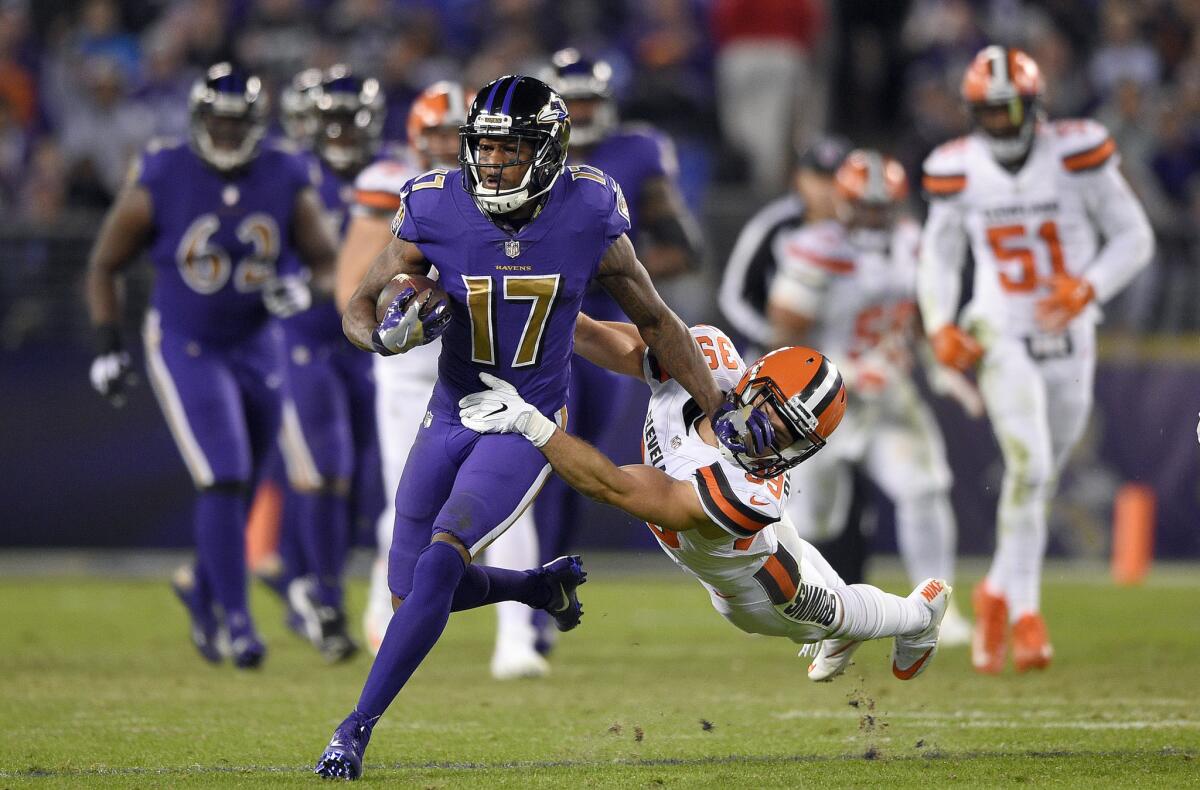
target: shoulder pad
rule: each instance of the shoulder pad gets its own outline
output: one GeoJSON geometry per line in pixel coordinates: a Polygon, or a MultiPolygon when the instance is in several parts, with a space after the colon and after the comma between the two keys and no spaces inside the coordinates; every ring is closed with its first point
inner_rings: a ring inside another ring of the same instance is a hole
{"type": "Polygon", "coordinates": [[[853,272],[855,267],[853,250],[849,246],[843,226],[836,221],[828,220],[804,226],[781,237],[782,253],[787,259],[833,274],[845,275],[853,272]]]}
{"type": "Polygon", "coordinates": [[[762,487],[756,482],[752,484],[740,469],[726,462],[718,462],[697,469],[692,479],[704,511],[715,524],[735,537],[750,537],[781,518],[781,507],[779,501],[770,496],[765,496],[757,490],[762,487]]]}
{"type": "Polygon", "coordinates": [[[1049,131],[1053,138],[1064,167],[1068,172],[1077,173],[1090,171],[1100,167],[1107,163],[1117,151],[1116,145],[1103,125],[1090,119],[1073,119],[1051,122],[1049,131]]]}
{"type": "Polygon", "coordinates": [[[962,192],[967,185],[967,164],[968,138],[960,137],[943,144],[930,153],[923,164],[922,188],[928,197],[949,197],[962,192]]]}
{"type": "Polygon", "coordinates": [[[354,187],[358,190],[388,192],[398,195],[404,187],[405,183],[415,175],[412,169],[402,162],[388,159],[382,159],[371,164],[360,172],[355,180],[354,187]]]}

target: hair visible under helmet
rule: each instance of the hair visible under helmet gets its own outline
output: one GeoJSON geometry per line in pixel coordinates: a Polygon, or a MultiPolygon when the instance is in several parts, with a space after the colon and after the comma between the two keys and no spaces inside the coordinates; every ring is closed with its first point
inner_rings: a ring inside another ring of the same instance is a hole
{"type": "Polygon", "coordinates": [[[1026,156],[1032,144],[1036,125],[1041,115],[1041,98],[1044,92],[1044,84],[1039,67],[1029,55],[1018,49],[994,45],[985,48],[978,53],[966,71],[961,86],[961,96],[970,109],[974,126],[986,143],[995,159],[1002,164],[1014,163],[1026,156]],[[990,132],[979,123],[978,112],[982,107],[1006,107],[1015,133],[1007,136],[998,136],[990,132]]]}

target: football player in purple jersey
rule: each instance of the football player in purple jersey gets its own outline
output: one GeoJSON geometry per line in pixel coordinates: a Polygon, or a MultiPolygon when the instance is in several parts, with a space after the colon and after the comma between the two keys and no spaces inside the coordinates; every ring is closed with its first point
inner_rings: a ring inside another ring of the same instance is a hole
{"type": "Polygon", "coordinates": [[[659,297],[627,238],[628,208],[616,182],[597,168],[565,165],[571,123],[563,99],[538,79],[510,74],[481,88],[461,131],[460,168],[455,172],[434,170],[410,181],[391,226],[396,237],[377,259],[352,298],[342,319],[346,334],[357,346],[383,354],[401,353],[443,334],[438,380],[396,492],[396,518],[389,567],[389,584],[398,604],[355,709],[338,727],[314,771],[326,777],[358,778],[372,728],[441,635],[451,612],[513,599],[549,612],[562,631],[577,626],[582,612],[575,590],[586,579],[579,557],[564,557],[527,572],[474,565],[472,559],[528,506],[551,471],[540,453],[519,435],[479,435],[459,423],[457,400],[478,389],[478,373],[486,371],[510,383],[529,404],[562,420],[570,373],[574,328],[586,287],[595,278],[610,292],[666,367],[714,421],[715,430],[730,447],[755,448],[774,437],[765,413],[751,408],[732,410],[683,324],[659,297]],[[414,299],[411,288],[395,297],[382,324],[375,320],[376,299],[397,273],[424,274],[435,266],[449,303],[414,299]]]}
{"type": "MultiPolygon", "coordinates": [[[[282,319],[289,397],[283,410],[281,443],[290,485],[281,548],[284,560],[283,578],[272,585],[285,591],[290,605],[301,617],[304,632],[328,662],[345,660],[357,649],[347,630],[341,577],[354,521],[371,526],[382,504],[371,359],[350,345],[342,333],[340,316],[332,300],[325,300],[282,319]]],[[[288,102],[293,142],[311,147],[319,168],[318,190],[331,225],[339,238],[346,232],[356,176],[378,156],[386,106],[377,80],[354,75],[347,67],[336,64],[304,88],[308,70],[298,75],[288,102]]],[[[312,274],[293,256],[281,262],[284,281],[303,284],[312,274]]]]}
{"type": "Polygon", "coordinates": [[[190,613],[193,643],[207,660],[220,661],[219,635],[227,633],[232,660],[239,667],[257,667],[266,653],[247,608],[244,530],[248,495],[266,447],[276,439],[284,381],[278,334],[270,323],[271,311],[286,313],[315,286],[330,289],[335,250],[307,164],[297,155],[263,144],[268,109],[260,80],[222,63],[211,67],[190,92],[190,133],[188,142],[155,142],[141,156],[104,222],[90,256],[87,279],[88,311],[100,345],[91,369],[92,386],[118,406],[132,373],[120,330],[119,272],[146,250],[157,274],[143,331],[148,375],[197,490],[195,514],[196,565],[177,575],[173,586],[190,613]],[[275,264],[293,250],[315,275],[304,295],[278,279],[275,264]]]}

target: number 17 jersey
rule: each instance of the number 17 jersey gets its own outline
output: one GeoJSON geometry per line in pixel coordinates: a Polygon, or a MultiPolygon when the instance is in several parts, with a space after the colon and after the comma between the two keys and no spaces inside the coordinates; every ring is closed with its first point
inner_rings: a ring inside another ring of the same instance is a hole
{"type": "Polygon", "coordinates": [[[439,282],[451,299],[452,319],[442,339],[438,378],[430,408],[456,415],[458,399],[481,388],[479,372],[488,372],[513,384],[524,399],[548,415],[566,404],[575,325],[584,294],[610,244],[629,229],[629,212],[619,186],[601,171],[588,166],[568,166],[549,192],[539,213],[513,233],[490,221],[463,187],[461,171],[434,170],[408,182],[391,228],[394,235],[417,246],[438,272],[439,282]]]}

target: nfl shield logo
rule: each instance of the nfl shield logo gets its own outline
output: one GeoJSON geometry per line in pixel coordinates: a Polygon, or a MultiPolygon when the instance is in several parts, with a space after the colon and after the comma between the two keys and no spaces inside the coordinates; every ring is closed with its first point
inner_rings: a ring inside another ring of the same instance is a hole
{"type": "Polygon", "coordinates": [[[505,242],[504,249],[506,256],[510,258],[516,258],[520,253],[520,243],[516,240],[509,240],[505,242]]]}

